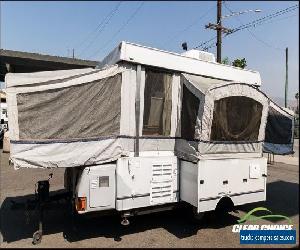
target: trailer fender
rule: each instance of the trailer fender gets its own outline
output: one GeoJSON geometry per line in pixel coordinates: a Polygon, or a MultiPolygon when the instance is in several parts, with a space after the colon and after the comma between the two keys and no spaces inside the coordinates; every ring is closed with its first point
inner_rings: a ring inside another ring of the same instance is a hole
{"type": "Polygon", "coordinates": [[[234,204],[230,196],[226,195],[222,196],[224,197],[221,197],[217,204],[215,210],[217,211],[215,212],[223,213],[225,212],[226,213],[233,210],[234,206],[234,204]]]}

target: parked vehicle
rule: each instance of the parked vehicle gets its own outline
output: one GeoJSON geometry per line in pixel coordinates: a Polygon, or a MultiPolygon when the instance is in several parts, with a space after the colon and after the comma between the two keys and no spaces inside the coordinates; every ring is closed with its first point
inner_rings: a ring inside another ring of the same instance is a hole
{"type": "MultiPolygon", "coordinates": [[[[121,222],[125,225],[129,224],[128,217],[141,213],[167,209],[184,202],[194,207],[197,214],[213,210],[224,200],[229,201],[234,205],[238,205],[266,200],[267,159],[262,157],[270,100],[260,89],[261,79],[258,72],[216,63],[213,54],[194,50],[179,54],[160,50],[126,42],[122,43],[108,55],[97,69],[68,70],[27,74],[7,74],[6,79],[11,145],[11,161],[15,168],[66,168],[65,179],[65,188],[71,195],[76,211],[80,214],[110,210],[117,210],[122,217],[121,222]]],[[[39,182],[38,191],[41,202],[48,199],[49,182],[39,182]]],[[[35,235],[35,242],[39,242],[41,238],[41,228],[35,235]]],[[[293,131],[285,130],[288,135],[293,131]]]]}
{"type": "Polygon", "coordinates": [[[7,109],[7,105],[4,98],[2,98],[2,93],[0,92],[1,99],[0,106],[0,144],[2,148],[4,136],[4,132],[8,129],[8,124],[7,109]]]}

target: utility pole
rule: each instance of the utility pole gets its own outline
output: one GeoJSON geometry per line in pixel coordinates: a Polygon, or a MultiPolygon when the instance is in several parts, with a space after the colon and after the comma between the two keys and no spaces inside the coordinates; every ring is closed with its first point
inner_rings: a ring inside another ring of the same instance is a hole
{"type": "Polygon", "coordinates": [[[221,29],[222,25],[221,19],[222,15],[222,2],[223,1],[219,0],[217,2],[217,23],[220,27],[217,28],[217,62],[221,63],[221,54],[222,38],[222,33],[221,29]]]}
{"type": "Polygon", "coordinates": [[[221,0],[217,0],[217,24],[214,24],[210,23],[207,25],[205,25],[205,28],[213,29],[217,31],[217,62],[220,63],[221,63],[222,58],[221,60],[222,41],[222,33],[227,33],[227,34],[232,32],[232,30],[227,28],[223,27],[221,23],[222,17],[222,2],[221,0]]]}
{"type": "Polygon", "coordinates": [[[286,56],[286,72],[285,87],[285,106],[287,109],[287,105],[288,91],[288,48],[287,46],[285,52],[286,56]]]}
{"type": "Polygon", "coordinates": [[[72,57],[74,60],[74,47],[72,50],[72,57]]]}

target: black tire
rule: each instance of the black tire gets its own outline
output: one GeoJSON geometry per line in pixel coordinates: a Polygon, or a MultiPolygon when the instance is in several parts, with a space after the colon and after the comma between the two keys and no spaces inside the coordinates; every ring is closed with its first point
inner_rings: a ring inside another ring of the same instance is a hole
{"type": "Polygon", "coordinates": [[[226,197],[223,197],[218,203],[216,208],[215,211],[215,212],[218,217],[222,217],[227,215],[230,212],[234,210],[234,205],[231,199],[226,197]]]}
{"type": "Polygon", "coordinates": [[[192,219],[193,223],[199,224],[200,222],[200,225],[203,221],[204,215],[205,217],[205,212],[201,212],[199,213],[197,212],[197,208],[195,207],[193,207],[193,212],[192,216],[193,214],[192,219]]]}
{"type": "Polygon", "coordinates": [[[38,231],[36,231],[33,235],[33,239],[32,244],[35,245],[40,244],[42,239],[42,232],[38,231]]]}

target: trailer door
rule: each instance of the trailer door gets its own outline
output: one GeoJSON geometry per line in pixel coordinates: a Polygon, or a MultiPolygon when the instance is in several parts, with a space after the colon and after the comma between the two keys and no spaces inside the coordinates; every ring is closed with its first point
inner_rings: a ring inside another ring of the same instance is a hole
{"type": "Polygon", "coordinates": [[[90,173],[90,183],[89,204],[91,208],[102,207],[114,208],[115,206],[115,165],[102,165],[102,166],[95,168],[96,169],[91,168],[90,173]]]}

